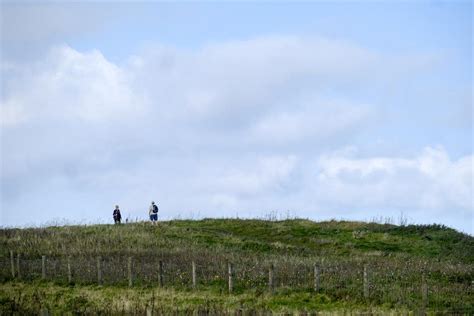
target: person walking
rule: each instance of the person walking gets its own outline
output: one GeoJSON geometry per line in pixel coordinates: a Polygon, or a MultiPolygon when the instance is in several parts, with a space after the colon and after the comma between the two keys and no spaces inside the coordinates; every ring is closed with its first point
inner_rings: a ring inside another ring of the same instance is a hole
{"type": "Polygon", "coordinates": [[[113,216],[115,224],[120,224],[121,222],[121,215],[119,207],[119,205],[116,205],[114,210],[113,212],[113,216]]]}
{"type": "Polygon", "coordinates": [[[157,224],[158,214],[158,210],[159,212],[158,206],[154,203],[156,202],[152,201],[150,206],[149,209],[149,216],[151,221],[153,225],[157,224]]]}

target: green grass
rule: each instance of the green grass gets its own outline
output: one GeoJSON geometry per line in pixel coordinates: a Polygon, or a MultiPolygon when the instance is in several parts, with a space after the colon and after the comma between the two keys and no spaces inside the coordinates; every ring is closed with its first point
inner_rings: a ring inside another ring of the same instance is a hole
{"type": "MultiPolygon", "coordinates": [[[[33,314],[45,309],[55,314],[78,313],[85,313],[89,314],[104,313],[117,314],[122,312],[138,314],[142,314],[153,309],[157,313],[169,314],[176,311],[183,313],[194,311],[207,311],[219,314],[226,313],[233,313],[240,310],[245,312],[260,311],[271,311],[277,314],[282,314],[298,312],[311,312],[342,313],[350,311],[358,313],[369,312],[386,312],[394,308],[367,306],[360,304],[350,304],[343,301],[335,301],[325,294],[318,294],[303,292],[281,291],[272,295],[253,291],[232,295],[203,290],[199,291],[180,291],[155,287],[139,288],[89,286],[73,287],[44,282],[22,283],[7,282],[0,289],[0,313],[18,312],[20,314],[33,314]]],[[[398,307],[397,312],[404,313],[409,310],[398,307]]]]}
{"type": "Polygon", "coordinates": [[[130,252],[141,253],[159,248],[169,250],[182,248],[205,249],[217,248],[223,252],[281,255],[314,256],[322,255],[333,256],[362,256],[375,252],[381,252],[395,256],[407,256],[428,259],[438,258],[468,263],[474,262],[474,243],[473,238],[449,228],[437,225],[419,226],[413,225],[401,227],[392,225],[355,222],[315,222],[300,219],[279,221],[225,219],[206,219],[199,221],[184,220],[163,222],[157,227],[143,223],[125,224],[120,226],[110,225],[75,226],[22,229],[0,229],[0,255],[8,256],[9,250],[19,251],[26,256],[39,256],[45,254],[54,256],[75,253],[98,253],[102,254],[130,252]]]}
{"type": "Polygon", "coordinates": [[[267,310],[275,312],[306,311],[378,310],[413,311],[423,306],[421,287],[423,274],[429,287],[429,300],[426,304],[427,310],[473,312],[472,282],[474,278],[474,238],[441,225],[397,225],[341,221],[314,222],[301,219],[277,221],[230,219],[205,219],[200,221],[178,220],[162,222],[156,227],[146,223],[133,223],[118,225],[62,226],[55,227],[0,230],[0,310],[5,312],[14,310],[37,313],[42,307],[59,313],[78,311],[95,313],[108,310],[110,306],[120,310],[119,298],[127,297],[126,311],[144,311],[149,304],[150,295],[159,302],[153,305],[164,312],[176,306],[182,311],[205,309],[219,311],[233,311],[240,308],[247,310],[267,310]],[[10,271],[10,251],[21,256],[22,279],[12,279],[10,271]],[[370,268],[370,298],[364,298],[362,292],[362,273],[364,265],[370,268]],[[235,265],[234,295],[227,294],[227,261],[235,265]],[[273,296],[267,291],[268,268],[271,263],[275,265],[276,290],[273,296]],[[130,289],[124,287],[127,283],[127,257],[134,257],[134,287],[130,289]],[[318,294],[313,292],[313,266],[316,262],[321,268],[321,289],[318,294]],[[164,262],[166,289],[157,288],[157,264],[160,259],[164,262]],[[95,286],[97,256],[101,256],[105,286],[95,286]],[[190,270],[191,261],[195,261],[198,269],[198,290],[191,291],[190,270]],[[48,257],[48,281],[41,281],[41,255],[48,257]],[[68,257],[73,263],[73,285],[68,285],[65,267],[68,257]]]}

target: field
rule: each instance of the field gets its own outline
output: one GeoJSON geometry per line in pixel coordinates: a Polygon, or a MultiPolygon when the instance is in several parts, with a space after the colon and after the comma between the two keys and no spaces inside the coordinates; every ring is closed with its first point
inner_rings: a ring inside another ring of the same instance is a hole
{"type": "Polygon", "coordinates": [[[0,230],[0,313],[36,313],[47,311],[54,314],[75,313],[194,314],[337,313],[351,312],[358,313],[417,313],[421,311],[429,313],[474,314],[474,238],[440,225],[398,225],[338,221],[316,222],[300,219],[282,220],[203,219],[198,221],[180,220],[161,222],[157,227],[146,223],[133,223],[118,225],[63,226],[39,228],[0,230]]]}

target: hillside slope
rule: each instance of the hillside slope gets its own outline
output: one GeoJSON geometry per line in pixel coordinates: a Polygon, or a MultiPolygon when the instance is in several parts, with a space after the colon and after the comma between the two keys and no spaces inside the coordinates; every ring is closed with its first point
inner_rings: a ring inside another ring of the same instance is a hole
{"type": "Polygon", "coordinates": [[[71,311],[63,306],[82,312],[101,312],[113,305],[116,312],[131,309],[120,305],[119,298],[133,301],[135,312],[141,312],[150,306],[150,300],[159,300],[151,305],[164,311],[176,307],[186,311],[212,307],[216,312],[240,310],[267,310],[276,312],[367,309],[409,311],[421,308],[436,311],[470,313],[474,304],[472,284],[474,277],[474,238],[443,226],[435,225],[421,226],[417,225],[399,226],[384,224],[339,221],[317,222],[299,219],[275,221],[232,219],[206,219],[198,221],[184,220],[166,221],[154,226],[144,222],[114,225],[71,226],[0,230],[0,259],[1,271],[0,304],[6,312],[16,308],[24,312],[37,312],[45,303],[48,309],[62,313],[71,311]],[[232,295],[229,297],[228,270],[232,269],[232,295]],[[12,259],[15,272],[14,278],[11,272],[12,259]],[[17,303],[16,295],[21,298],[21,304],[17,303]],[[133,283],[132,291],[126,287],[133,283]],[[169,301],[170,295],[176,298],[169,301]],[[195,275],[193,284],[192,270],[195,275]]]}
{"type": "Polygon", "coordinates": [[[162,222],[157,226],[152,226],[147,223],[123,224],[119,226],[111,225],[71,226],[19,229],[0,229],[0,255],[8,257],[9,250],[20,252],[27,257],[45,254],[56,256],[78,253],[102,254],[127,252],[136,253],[148,253],[156,250],[179,251],[186,249],[194,251],[209,249],[224,253],[262,255],[288,255],[305,257],[316,256],[340,256],[344,257],[365,256],[392,256],[424,259],[451,260],[468,263],[474,263],[474,238],[470,236],[440,225],[419,225],[399,226],[384,224],[339,221],[319,222],[297,219],[293,220],[275,221],[230,219],[206,219],[198,221],[180,220],[162,222]]]}

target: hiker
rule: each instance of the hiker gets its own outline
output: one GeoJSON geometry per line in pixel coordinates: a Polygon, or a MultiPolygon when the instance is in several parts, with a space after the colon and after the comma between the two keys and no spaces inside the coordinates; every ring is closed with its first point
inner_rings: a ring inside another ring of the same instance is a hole
{"type": "Polygon", "coordinates": [[[157,206],[153,200],[149,208],[149,213],[150,219],[153,224],[157,224],[158,214],[158,210],[159,210],[157,206]]]}
{"type": "Polygon", "coordinates": [[[115,224],[120,224],[121,222],[121,215],[120,210],[118,204],[117,206],[116,204],[115,209],[113,212],[113,216],[115,224]]]}

